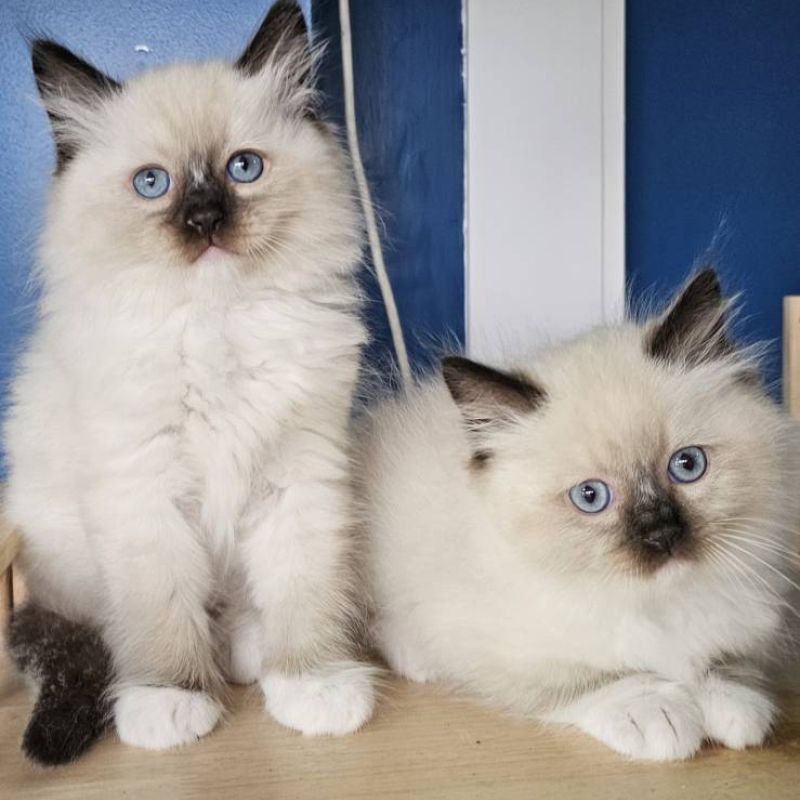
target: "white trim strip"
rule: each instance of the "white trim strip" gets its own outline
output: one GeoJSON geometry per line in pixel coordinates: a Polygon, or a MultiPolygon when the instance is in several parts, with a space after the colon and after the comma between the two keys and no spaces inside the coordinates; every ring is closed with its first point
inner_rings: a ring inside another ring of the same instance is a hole
{"type": "Polygon", "coordinates": [[[480,358],[493,358],[615,318],[624,306],[624,0],[464,0],[466,126],[465,237],[466,332],[468,353],[480,358]]]}
{"type": "Polygon", "coordinates": [[[602,292],[603,318],[605,322],[612,322],[620,318],[624,311],[625,291],[625,34],[625,0],[602,0],[603,31],[602,54],[603,95],[602,99],[603,151],[603,212],[602,292]]]}

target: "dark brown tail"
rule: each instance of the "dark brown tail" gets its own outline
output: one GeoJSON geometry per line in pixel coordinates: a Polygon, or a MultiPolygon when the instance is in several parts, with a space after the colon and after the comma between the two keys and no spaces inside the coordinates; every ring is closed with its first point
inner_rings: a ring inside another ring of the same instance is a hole
{"type": "Polygon", "coordinates": [[[113,675],[110,655],[98,631],[87,626],[72,622],[53,612],[29,603],[14,611],[9,624],[7,640],[11,657],[21,671],[35,680],[39,688],[39,694],[23,737],[22,750],[30,760],[49,767],[77,760],[105,731],[111,723],[111,705],[108,694],[113,675]]]}

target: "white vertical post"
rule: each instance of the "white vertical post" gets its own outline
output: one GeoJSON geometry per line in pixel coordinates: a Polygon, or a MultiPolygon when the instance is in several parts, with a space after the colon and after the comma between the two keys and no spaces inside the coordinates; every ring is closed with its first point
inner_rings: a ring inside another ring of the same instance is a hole
{"type": "Polygon", "coordinates": [[[603,321],[610,322],[619,318],[624,310],[625,292],[625,0],[602,0],[602,63],[603,79],[602,103],[603,147],[602,153],[603,167],[603,248],[602,261],[603,283],[603,321]]]}
{"type": "Polygon", "coordinates": [[[465,67],[467,104],[466,229],[466,319],[468,351],[477,357],[492,358],[507,350],[567,334],[612,317],[624,304],[624,0],[465,0],[465,67]]]}

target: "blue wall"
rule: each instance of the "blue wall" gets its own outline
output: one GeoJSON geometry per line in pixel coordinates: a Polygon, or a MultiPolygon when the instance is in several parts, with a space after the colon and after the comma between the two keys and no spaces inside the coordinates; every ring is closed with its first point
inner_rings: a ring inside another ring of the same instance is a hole
{"type": "Polygon", "coordinates": [[[627,259],[629,279],[634,298],[654,285],[669,291],[684,279],[687,269],[710,243],[722,221],[721,265],[727,288],[744,292],[744,317],[740,329],[745,338],[776,340],[767,377],[779,379],[782,295],[800,293],[800,3],[795,0],[627,0],[627,259]]]}
{"type": "MultiPolygon", "coordinates": [[[[452,344],[464,342],[464,243],[463,239],[464,133],[461,0],[350,0],[357,113],[362,157],[385,233],[385,256],[393,285],[412,363],[421,368],[428,365],[445,339],[452,344]]],[[[321,77],[332,117],[343,118],[337,0],[313,0],[312,11],[316,31],[330,42],[321,77]]],[[[387,322],[376,282],[368,273],[364,281],[372,307],[373,334],[376,338],[369,359],[383,368],[387,355],[392,353],[387,322]]]]}

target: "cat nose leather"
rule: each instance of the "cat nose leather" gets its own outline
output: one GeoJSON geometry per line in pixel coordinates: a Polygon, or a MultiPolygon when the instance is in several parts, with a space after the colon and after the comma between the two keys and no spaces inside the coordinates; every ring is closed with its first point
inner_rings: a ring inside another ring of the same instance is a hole
{"type": "Polygon", "coordinates": [[[637,530],[641,543],[653,550],[670,554],[675,548],[687,535],[687,527],[675,503],[665,499],[660,499],[650,505],[639,509],[637,530]]]}
{"type": "Polygon", "coordinates": [[[224,212],[222,208],[216,205],[189,209],[186,213],[184,218],[184,222],[187,227],[204,237],[208,237],[215,233],[221,225],[224,218],[224,212]]]}
{"type": "Polygon", "coordinates": [[[678,543],[684,539],[686,535],[686,530],[684,526],[676,524],[661,528],[648,532],[642,536],[642,541],[644,545],[653,550],[661,552],[670,553],[674,550],[678,543]]]}

